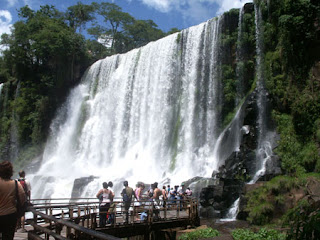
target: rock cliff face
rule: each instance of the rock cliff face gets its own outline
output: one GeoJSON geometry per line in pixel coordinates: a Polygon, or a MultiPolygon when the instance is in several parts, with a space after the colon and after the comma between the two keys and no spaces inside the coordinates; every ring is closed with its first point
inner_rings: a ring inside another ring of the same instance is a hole
{"type": "MultiPolygon", "coordinates": [[[[71,198],[80,198],[83,191],[86,186],[96,178],[94,176],[90,176],[88,177],[84,177],[76,179],[75,180],[73,186],[71,198]]],[[[93,195],[92,197],[94,197],[93,195]]]]}
{"type": "MultiPolygon", "coordinates": [[[[201,212],[202,216],[207,217],[223,218],[231,206],[239,197],[243,197],[245,185],[253,178],[256,172],[256,156],[258,129],[257,121],[255,121],[257,114],[257,106],[256,102],[257,95],[257,91],[255,91],[248,96],[242,108],[243,120],[241,131],[243,135],[239,150],[231,153],[231,155],[225,160],[225,164],[221,165],[218,172],[213,172],[211,180],[212,184],[202,188],[199,196],[202,208],[201,212]]],[[[274,153],[267,162],[265,174],[259,178],[260,181],[265,181],[270,179],[277,175],[281,174],[279,159],[274,153]]],[[[276,144],[272,147],[276,149],[276,144]]],[[[274,135],[278,138],[280,136],[274,135]]],[[[223,145],[228,143],[222,143],[223,145]]]]}

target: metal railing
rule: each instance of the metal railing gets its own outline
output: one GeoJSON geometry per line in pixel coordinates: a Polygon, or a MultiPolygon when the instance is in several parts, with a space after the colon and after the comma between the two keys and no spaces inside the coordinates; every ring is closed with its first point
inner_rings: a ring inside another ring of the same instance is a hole
{"type": "Polygon", "coordinates": [[[79,198],[69,199],[61,198],[59,199],[36,199],[32,200],[33,206],[28,209],[34,216],[26,222],[33,226],[34,230],[27,233],[29,239],[49,239],[50,236],[56,239],[86,239],[90,238],[99,239],[119,239],[107,234],[102,233],[101,231],[109,228],[124,227],[127,225],[140,224],[151,225],[158,222],[167,222],[181,220],[186,220],[189,224],[198,220],[198,204],[197,200],[190,198],[178,200],[157,201],[146,199],[138,202],[136,201],[131,202],[128,212],[124,207],[124,202],[118,199],[114,199],[112,208],[109,208],[107,212],[99,212],[99,203],[96,198],[79,198]],[[105,214],[108,221],[105,226],[98,225],[99,217],[105,214]],[[128,222],[126,217],[128,214],[128,222]]]}

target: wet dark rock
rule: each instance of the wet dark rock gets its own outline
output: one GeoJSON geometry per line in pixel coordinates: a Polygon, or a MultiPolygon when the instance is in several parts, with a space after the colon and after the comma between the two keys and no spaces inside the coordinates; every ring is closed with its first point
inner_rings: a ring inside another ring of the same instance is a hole
{"type": "Polygon", "coordinates": [[[242,190],[244,184],[242,181],[234,179],[222,179],[222,177],[217,185],[210,185],[202,189],[200,195],[200,203],[202,208],[207,209],[211,209],[207,207],[212,207],[215,211],[215,217],[219,213],[218,218],[222,218],[230,207],[235,201],[239,196],[242,190]]]}
{"type": "Polygon", "coordinates": [[[244,6],[244,12],[247,13],[252,13],[254,10],[254,4],[252,3],[246,3],[244,6]]]}
{"type": "Polygon", "coordinates": [[[85,177],[79,178],[74,180],[74,183],[72,191],[71,198],[80,198],[82,194],[85,187],[96,178],[99,178],[94,176],[88,176],[90,177],[85,177]]]}
{"type": "Polygon", "coordinates": [[[211,206],[207,207],[204,207],[200,208],[200,217],[205,218],[213,218],[215,219],[220,218],[221,214],[221,212],[217,210],[216,210],[211,206]]]}
{"type": "Polygon", "coordinates": [[[202,189],[208,186],[213,185],[215,184],[215,180],[212,178],[195,177],[185,181],[184,180],[185,188],[190,187],[190,188],[192,191],[192,196],[196,198],[200,199],[200,197],[202,189]]]}
{"type": "MultiPolygon", "coordinates": [[[[258,146],[258,139],[260,128],[258,121],[259,110],[258,107],[258,90],[254,90],[246,99],[240,110],[239,120],[230,124],[229,128],[224,133],[221,144],[222,148],[221,152],[225,152],[225,155],[219,157],[223,159],[225,156],[224,164],[219,167],[219,171],[214,171],[212,174],[213,184],[203,187],[199,196],[202,208],[212,210],[208,207],[212,207],[215,211],[215,217],[220,212],[220,218],[224,216],[236,200],[240,197],[240,204],[242,209],[246,203],[243,200],[245,184],[251,180],[260,168],[257,164],[257,158],[256,153],[258,146]],[[238,126],[241,130],[242,137],[239,149],[238,151],[233,152],[228,156],[225,148],[229,147],[230,140],[233,136],[231,133],[234,129],[235,124],[239,124],[238,126]]],[[[280,137],[275,133],[273,121],[269,119],[269,124],[265,126],[266,130],[271,137],[270,144],[273,152],[266,163],[266,171],[264,175],[260,180],[268,180],[281,173],[279,158],[274,152],[273,149],[277,147],[277,141],[280,137]]],[[[240,218],[245,218],[245,213],[243,210],[240,214],[240,218]]],[[[267,107],[268,116],[271,115],[267,107]]],[[[269,100],[267,105],[271,104],[269,100]]]]}
{"type": "Polygon", "coordinates": [[[264,175],[260,177],[258,181],[268,181],[277,176],[282,174],[281,166],[280,165],[280,161],[278,156],[272,156],[266,163],[266,171],[264,175]]]}

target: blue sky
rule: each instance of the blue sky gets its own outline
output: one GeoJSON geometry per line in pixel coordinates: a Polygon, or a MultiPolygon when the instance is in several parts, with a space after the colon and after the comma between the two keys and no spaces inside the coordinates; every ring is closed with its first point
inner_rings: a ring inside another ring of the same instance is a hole
{"type": "MultiPolygon", "coordinates": [[[[112,0],[104,0],[107,2],[112,2],[120,6],[124,12],[127,12],[137,19],[145,20],[148,19],[152,19],[158,26],[162,30],[166,32],[175,27],[180,29],[184,29],[198,24],[216,16],[232,8],[240,8],[247,2],[252,2],[252,0],[112,0]]],[[[25,5],[29,5],[32,9],[37,10],[40,5],[46,5],[44,4],[54,5],[59,11],[65,11],[70,6],[75,4],[80,0],[0,0],[0,35],[3,33],[10,33],[10,28],[14,22],[18,21],[17,10],[25,5]]],[[[81,2],[85,4],[89,4],[94,1],[88,0],[82,0],[81,2]]],[[[101,0],[97,0],[94,2],[102,2],[101,0]]]]}

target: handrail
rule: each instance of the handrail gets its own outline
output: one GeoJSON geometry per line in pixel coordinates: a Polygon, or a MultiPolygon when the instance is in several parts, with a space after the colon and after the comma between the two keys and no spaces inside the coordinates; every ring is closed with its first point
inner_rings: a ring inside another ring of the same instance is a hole
{"type": "MultiPolygon", "coordinates": [[[[120,240],[120,239],[113,236],[95,231],[84,227],[79,225],[62,219],[58,219],[52,216],[49,216],[33,209],[29,208],[29,209],[33,214],[41,216],[44,219],[46,219],[54,222],[74,229],[77,231],[82,232],[98,239],[111,240],[120,240]]],[[[47,233],[51,235],[53,234],[51,233],[47,233]]]]}
{"type": "MultiPolygon", "coordinates": [[[[84,200],[79,198],[80,202],[65,203],[67,202],[60,203],[58,199],[50,199],[56,201],[53,205],[50,201],[43,202],[39,204],[35,204],[27,209],[34,214],[33,223],[31,223],[35,230],[32,234],[37,234],[36,230],[46,234],[46,239],[50,235],[54,237],[54,233],[60,236],[63,227],[66,227],[66,233],[62,234],[68,238],[79,237],[80,232],[87,234],[98,239],[119,239],[109,235],[105,235],[97,231],[110,232],[111,234],[113,228],[124,227],[131,227],[135,224],[145,224],[149,225],[149,231],[154,223],[159,222],[160,224],[181,221],[185,224],[197,225],[198,215],[198,201],[193,198],[160,200],[161,204],[150,199],[145,199],[138,201],[132,201],[129,211],[124,210],[124,201],[112,201],[116,205],[107,212],[103,212],[99,211],[99,203],[95,197],[93,202],[84,200]],[[100,218],[100,214],[105,214],[107,213],[112,217],[113,221],[107,225],[97,227],[97,222],[100,218]],[[147,213],[147,218],[144,219],[138,215],[144,212],[147,213]],[[129,226],[125,220],[126,214],[129,214],[129,226]],[[49,229],[38,224],[49,223],[49,229]],[[55,229],[56,233],[50,230],[55,229]],[[134,203],[139,202],[138,206],[134,203]]],[[[33,220],[28,218],[27,222],[29,223],[33,220]]],[[[158,224],[154,226],[160,226],[158,224]]]]}
{"type": "Polygon", "coordinates": [[[66,238],[56,233],[55,233],[44,227],[42,227],[33,222],[32,221],[31,226],[35,227],[33,228],[35,229],[48,234],[52,236],[56,239],[61,240],[66,240],[69,238],[66,238]]]}

